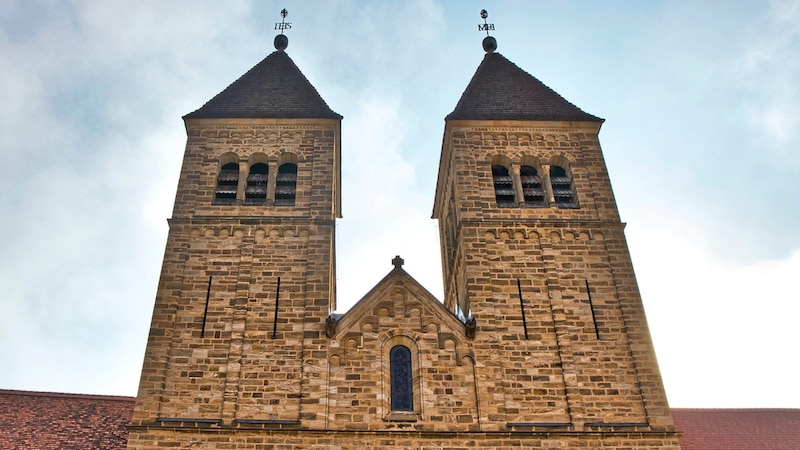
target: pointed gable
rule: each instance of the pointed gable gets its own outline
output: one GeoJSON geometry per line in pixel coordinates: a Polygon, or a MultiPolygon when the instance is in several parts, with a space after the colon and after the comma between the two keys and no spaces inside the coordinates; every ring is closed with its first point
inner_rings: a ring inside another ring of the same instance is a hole
{"type": "Polygon", "coordinates": [[[183,117],[188,118],[307,118],[339,119],[343,117],[331,110],[315,89],[285,52],[276,50],[199,109],[183,117]]]}
{"type": "Polygon", "coordinates": [[[604,122],[602,119],[585,112],[565,99],[557,93],[498,53],[487,53],[460,99],[454,111],[447,116],[445,120],[543,120],[604,122]]]}
{"type": "MultiPolygon", "coordinates": [[[[397,267],[388,274],[346,313],[337,317],[339,330],[355,327],[359,322],[368,316],[374,315],[379,316],[382,308],[386,309],[391,317],[401,317],[413,309],[419,309],[421,315],[436,320],[438,329],[463,330],[464,324],[426,289],[402,268],[397,267]],[[391,292],[396,286],[400,286],[410,294],[404,304],[405,311],[394,311],[397,307],[391,297],[391,292]]],[[[402,329],[405,325],[397,321],[392,325],[397,329],[402,329]]],[[[414,324],[418,327],[424,326],[426,324],[414,324]]]]}

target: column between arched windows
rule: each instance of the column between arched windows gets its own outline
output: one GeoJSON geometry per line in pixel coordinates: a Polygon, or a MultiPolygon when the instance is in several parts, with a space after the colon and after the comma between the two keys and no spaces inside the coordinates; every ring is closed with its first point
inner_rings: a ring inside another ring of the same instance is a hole
{"type": "Polygon", "coordinates": [[[266,204],[270,206],[274,205],[275,193],[275,188],[278,169],[279,165],[278,165],[277,161],[269,161],[268,164],[268,174],[267,191],[267,195],[266,204]]]}
{"type": "Polygon", "coordinates": [[[513,163],[511,166],[511,174],[513,183],[514,193],[515,199],[517,206],[525,206],[525,201],[523,193],[522,185],[520,177],[520,165],[513,163]]]}
{"type": "Polygon", "coordinates": [[[243,204],[247,182],[247,177],[249,169],[249,165],[245,162],[239,163],[239,173],[238,182],[235,201],[234,200],[234,205],[239,206],[243,204]]]}
{"type": "Polygon", "coordinates": [[[548,206],[553,206],[555,203],[555,199],[551,183],[550,176],[550,164],[542,164],[541,167],[542,174],[541,177],[543,180],[546,196],[548,206]]]}

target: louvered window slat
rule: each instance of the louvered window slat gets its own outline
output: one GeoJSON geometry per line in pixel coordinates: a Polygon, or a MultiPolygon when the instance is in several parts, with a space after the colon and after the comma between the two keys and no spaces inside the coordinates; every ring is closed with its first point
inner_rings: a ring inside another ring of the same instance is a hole
{"type": "Polygon", "coordinates": [[[542,181],[540,177],[534,175],[532,176],[522,176],[520,177],[522,184],[541,184],[542,181]]]}
{"type": "Polygon", "coordinates": [[[225,182],[238,181],[238,172],[230,173],[232,172],[220,172],[217,179],[218,182],[225,182]]]}
{"type": "Polygon", "coordinates": [[[217,187],[215,192],[218,194],[236,194],[237,190],[236,186],[229,186],[223,185],[217,187]]]}
{"type": "Polygon", "coordinates": [[[253,173],[249,174],[247,178],[248,182],[262,182],[266,183],[268,179],[268,174],[251,174],[253,173]]]}
{"type": "Polygon", "coordinates": [[[262,185],[264,186],[248,186],[245,192],[249,195],[261,194],[266,195],[266,185],[262,185]]]}

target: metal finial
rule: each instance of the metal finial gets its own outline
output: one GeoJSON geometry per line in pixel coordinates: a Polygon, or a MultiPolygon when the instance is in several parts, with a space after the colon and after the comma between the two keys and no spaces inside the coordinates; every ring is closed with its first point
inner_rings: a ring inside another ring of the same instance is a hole
{"type": "Polygon", "coordinates": [[[483,8],[480,13],[481,18],[484,19],[484,24],[478,24],[478,31],[486,31],[486,36],[483,41],[482,45],[484,49],[487,53],[493,53],[497,48],[497,42],[494,37],[490,36],[489,31],[494,31],[494,24],[489,24],[487,21],[488,16],[488,12],[483,8]]]}
{"type": "Polygon", "coordinates": [[[280,34],[275,37],[274,41],[274,45],[277,50],[281,51],[285,50],[288,46],[288,38],[284,34],[284,30],[291,29],[292,24],[290,22],[286,22],[285,19],[288,15],[288,11],[284,8],[279,12],[283,20],[279,23],[275,23],[275,30],[280,30],[280,34]]]}

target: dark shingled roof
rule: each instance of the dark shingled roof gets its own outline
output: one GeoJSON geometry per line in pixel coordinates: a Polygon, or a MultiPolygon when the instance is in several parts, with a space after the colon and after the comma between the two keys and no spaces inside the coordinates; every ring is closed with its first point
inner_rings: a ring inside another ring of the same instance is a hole
{"type": "MultiPolygon", "coordinates": [[[[128,435],[125,427],[132,419],[135,399],[131,397],[67,394],[4,390],[0,389],[0,449],[101,449],[108,450],[125,449],[128,435]]],[[[730,449],[768,450],[797,449],[800,441],[800,409],[694,409],[672,408],[672,413],[677,431],[682,433],[680,440],[683,450],[701,449],[705,450],[730,449]]]]}
{"type": "Polygon", "coordinates": [[[342,116],[332,111],[314,88],[286,53],[282,51],[275,51],[218,94],[199,109],[186,115],[183,119],[190,118],[326,118],[341,119],[342,116]]]}
{"type": "Polygon", "coordinates": [[[679,439],[683,450],[729,450],[733,449],[764,450],[800,449],[800,409],[694,409],[672,408],[672,413],[676,429],[683,434],[679,439]]]}
{"type": "Polygon", "coordinates": [[[542,120],[602,122],[605,120],[584,112],[557,93],[498,53],[487,53],[460,99],[454,111],[447,116],[446,120],[542,120]]]}
{"type": "Polygon", "coordinates": [[[128,433],[125,427],[131,420],[134,407],[134,398],[124,397],[0,390],[0,449],[32,449],[43,450],[88,449],[121,450],[126,448],[128,433]]]}

